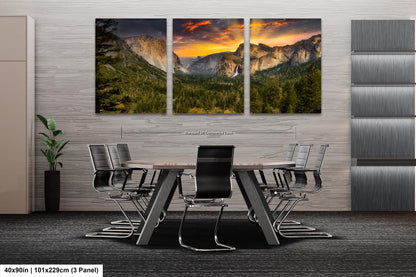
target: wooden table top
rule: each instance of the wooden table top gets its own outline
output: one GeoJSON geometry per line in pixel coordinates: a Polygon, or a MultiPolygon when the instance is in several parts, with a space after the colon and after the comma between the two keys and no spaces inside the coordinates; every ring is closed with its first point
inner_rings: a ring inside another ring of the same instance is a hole
{"type": "MultiPolygon", "coordinates": [[[[163,169],[195,169],[196,165],[196,157],[191,157],[167,157],[149,158],[138,160],[134,160],[123,162],[122,165],[124,167],[137,168],[154,169],[158,170],[163,169]]],[[[291,161],[285,161],[273,159],[260,158],[252,157],[234,157],[234,163],[233,168],[236,169],[254,170],[271,169],[278,167],[288,167],[295,166],[295,163],[291,161]]]]}

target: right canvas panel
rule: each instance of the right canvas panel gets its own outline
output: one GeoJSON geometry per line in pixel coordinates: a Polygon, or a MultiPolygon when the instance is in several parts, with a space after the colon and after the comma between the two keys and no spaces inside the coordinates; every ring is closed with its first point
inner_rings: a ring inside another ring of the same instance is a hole
{"type": "Polygon", "coordinates": [[[321,19],[251,19],[250,26],[250,113],[321,113],[321,19]]]}

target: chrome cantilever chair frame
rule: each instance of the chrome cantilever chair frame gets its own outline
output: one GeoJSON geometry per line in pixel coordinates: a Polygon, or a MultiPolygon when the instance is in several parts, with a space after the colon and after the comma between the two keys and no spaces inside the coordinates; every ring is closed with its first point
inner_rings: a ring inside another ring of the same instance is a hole
{"type": "MultiPolygon", "coordinates": [[[[292,180],[292,173],[287,169],[291,168],[273,168],[273,175],[276,182],[277,188],[269,188],[268,202],[269,206],[275,198],[279,197],[283,194],[286,194],[290,192],[289,184],[292,180]],[[276,171],[280,171],[278,175],[276,171]]],[[[306,167],[313,144],[300,144],[294,168],[299,168],[301,169],[306,167]]],[[[297,221],[286,221],[281,223],[286,226],[281,228],[293,228],[309,230],[314,230],[313,228],[305,226],[301,226],[300,227],[301,223],[297,221]],[[292,226],[294,225],[299,225],[296,227],[292,226]]],[[[274,215],[280,206],[280,202],[273,210],[274,215]]]]}
{"type": "MultiPolygon", "coordinates": [[[[292,161],[293,159],[294,153],[298,144],[296,143],[292,143],[290,144],[289,145],[286,154],[285,161],[292,161]]],[[[265,177],[264,172],[263,170],[259,170],[259,172],[262,182],[262,188],[263,186],[266,190],[268,187],[268,183],[266,178],[265,177]]],[[[276,184],[278,184],[277,177],[274,173],[273,175],[276,182],[276,184]]]]}
{"type": "MultiPolygon", "coordinates": [[[[317,232],[315,228],[304,226],[306,228],[297,228],[294,226],[286,228],[282,224],[298,203],[302,201],[309,201],[306,197],[306,193],[318,193],[322,188],[322,181],[320,175],[320,171],[328,144],[321,145],[321,147],[315,165],[313,169],[306,169],[296,168],[284,169],[287,171],[293,172],[295,176],[295,185],[290,189],[290,193],[282,194],[279,195],[280,201],[273,212],[273,216],[284,201],[286,203],[275,220],[274,223],[275,230],[279,232],[280,235],[287,238],[329,238],[333,236],[325,232],[317,232]],[[308,179],[307,177],[307,173],[313,173],[314,181],[315,183],[312,189],[307,188],[308,179]]],[[[287,180],[284,178],[287,186],[289,187],[287,180]]],[[[284,176],[284,172],[280,173],[284,176]]]]}
{"type": "Polygon", "coordinates": [[[223,212],[224,207],[229,206],[224,202],[224,198],[229,198],[232,194],[232,171],[234,146],[198,146],[197,164],[194,178],[195,184],[195,195],[183,195],[182,188],[180,188],[180,192],[185,203],[185,207],[178,233],[178,240],[180,245],[185,248],[190,250],[202,252],[221,251],[231,251],[236,249],[235,247],[221,243],[218,238],[218,228],[223,212]],[[188,209],[192,207],[208,207],[220,206],[220,210],[216,222],[214,232],[214,243],[221,248],[198,248],[184,243],[182,233],[185,220],[188,209]],[[210,181],[205,178],[209,174],[213,174],[215,171],[217,179],[213,178],[210,181]],[[215,164],[217,170],[213,170],[212,164],[215,164]]]}
{"type": "MultiPolygon", "coordinates": [[[[259,187],[263,190],[264,195],[266,198],[266,202],[269,203],[272,199],[269,192],[269,188],[271,188],[280,187],[280,183],[283,183],[281,182],[279,183],[277,176],[273,170],[273,176],[275,180],[275,186],[270,186],[268,183],[263,170],[259,170],[259,172],[262,182],[259,187]]],[[[294,154],[295,151],[298,144],[296,143],[290,143],[288,147],[286,154],[285,161],[292,161],[294,154]]],[[[250,208],[247,214],[248,219],[252,222],[257,222],[257,220],[252,208],[250,208]]],[[[299,223],[297,222],[290,222],[293,224],[299,223]]]]}
{"type": "MultiPolygon", "coordinates": [[[[148,192],[136,189],[124,190],[128,180],[129,171],[123,168],[117,169],[113,169],[110,167],[110,163],[108,159],[108,154],[105,145],[101,144],[102,145],[89,145],[88,147],[94,171],[94,178],[92,184],[94,189],[98,192],[106,192],[108,197],[106,200],[111,200],[118,206],[130,226],[130,228],[123,230],[119,230],[111,228],[105,228],[100,232],[95,232],[86,234],[86,237],[102,238],[126,238],[130,237],[134,234],[136,234],[137,229],[121,204],[121,202],[132,202],[136,209],[138,209],[137,204],[137,198],[147,194],[148,192]],[[92,154],[92,148],[98,148],[102,153],[92,154]],[[95,155],[102,156],[100,161],[97,161],[95,155]],[[97,166],[96,163],[98,163],[101,162],[101,165],[97,166]],[[120,174],[125,177],[120,179],[120,174]],[[119,174],[113,174],[118,172],[119,174]],[[100,175],[102,177],[96,177],[100,175]]],[[[144,220],[143,214],[138,213],[142,220],[144,220]]]]}
{"type": "MultiPolygon", "coordinates": [[[[106,144],[108,155],[113,169],[123,169],[129,173],[127,180],[127,186],[135,185],[137,188],[141,188],[147,173],[147,169],[124,168],[121,163],[124,159],[131,160],[129,149],[127,144],[123,144],[124,147],[121,149],[122,151],[119,150],[119,144],[111,143],[113,144],[106,144]],[[132,179],[133,171],[140,170],[142,171],[142,175],[139,183],[135,183],[132,179]],[[123,153],[123,159],[120,156],[120,152],[123,153]]],[[[114,221],[111,221],[111,225],[115,225],[114,226],[103,229],[105,231],[110,231],[110,230],[123,232],[125,230],[131,227],[122,225],[130,225],[130,222],[127,220],[118,220],[114,221]]],[[[145,202],[146,197],[140,197],[141,201],[143,202],[143,207],[138,200],[135,204],[136,208],[141,210],[139,211],[144,214],[146,204],[147,206],[146,200],[145,202]]],[[[140,224],[141,220],[132,220],[133,225],[137,226],[140,224]]]]}
{"type": "MultiPolygon", "coordinates": [[[[282,236],[286,238],[329,238],[333,236],[326,232],[317,232],[315,228],[304,226],[306,228],[283,228],[282,224],[286,219],[291,212],[299,202],[304,201],[308,201],[308,198],[306,198],[306,193],[316,193],[320,191],[322,187],[322,181],[320,177],[320,171],[313,169],[288,169],[295,172],[295,179],[298,174],[304,174],[307,172],[312,172],[314,177],[315,183],[315,187],[309,190],[307,189],[302,189],[298,196],[294,193],[280,196],[281,200],[278,205],[279,207],[283,202],[287,202],[286,203],[276,219],[273,224],[276,231],[282,236]]],[[[300,179],[304,179],[303,175],[300,179]]]]}
{"type": "MultiPolygon", "coordinates": [[[[265,177],[263,171],[259,171],[262,181],[261,189],[262,189],[268,205],[270,205],[273,200],[275,196],[279,195],[279,193],[288,192],[289,188],[285,186],[281,176],[282,175],[276,174],[276,167],[272,172],[274,178],[275,184],[273,185],[268,185],[265,177]]],[[[309,154],[312,144],[301,144],[296,162],[296,167],[305,167],[308,159],[309,154]]],[[[294,153],[298,144],[297,143],[289,144],[285,159],[287,161],[292,161],[293,159],[294,153]]],[[[257,219],[251,208],[247,213],[248,219],[252,222],[257,222],[257,219]]],[[[282,224],[286,225],[300,225],[301,223],[297,221],[287,221],[282,224]]],[[[285,178],[289,178],[291,181],[291,174],[285,171],[285,178]]]]}
{"type": "MultiPolygon", "coordinates": [[[[124,143],[115,143],[111,144],[107,144],[107,149],[111,163],[113,168],[122,168],[122,162],[131,160],[131,157],[129,149],[128,144],[124,143]]],[[[129,171],[128,181],[128,185],[132,184],[136,185],[140,188],[147,189],[153,191],[155,187],[153,184],[153,182],[157,171],[154,171],[150,185],[145,185],[146,178],[148,173],[148,169],[134,168],[124,168],[129,171]],[[138,170],[143,171],[139,182],[135,183],[132,179],[133,172],[138,170]]],[[[141,203],[136,200],[136,209],[140,209],[140,213],[144,213],[150,201],[145,195],[139,199],[143,202],[141,203]]],[[[122,230],[130,227],[119,227],[119,225],[131,225],[127,220],[117,220],[110,223],[116,226],[111,229],[118,230],[122,230]]],[[[160,218],[156,227],[165,219],[166,215],[166,211],[163,210],[160,218]]],[[[137,226],[141,224],[141,220],[132,220],[133,224],[137,226]]],[[[110,227],[105,229],[110,229],[110,227]]]]}

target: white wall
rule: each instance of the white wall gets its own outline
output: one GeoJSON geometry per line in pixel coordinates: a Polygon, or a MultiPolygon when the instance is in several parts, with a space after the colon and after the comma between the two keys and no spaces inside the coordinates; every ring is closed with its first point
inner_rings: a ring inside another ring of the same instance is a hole
{"type": "MultiPolygon", "coordinates": [[[[207,143],[228,143],[237,145],[237,155],[271,157],[283,157],[286,146],[289,142],[314,143],[315,147],[310,158],[313,162],[320,142],[330,144],[322,171],[324,188],[320,194],[310,197],[311,201],[298,206],[304,210],[350,210],[350,19],[408,19],[416,17],[416,1],[359,0],[341,1],[293,1],[246,0],[234,1],[194,1],[82,0],[71,1],[49,0],[20,0],[0,1],[0,15],[28,14],[36,20],[36,112],[55,119],[71,141],[62,159],[64,166],[61,175],[61,210],[112,210],[112,204],[101,200],[91,186],[92,167],[89,158],[86,145],[90,143],[105,143],[122,141],[130,143],[134,157],[193,155],[198,144],[207,143]],[[172,18],[189,17],[204,17],[209,18],[222,17],[245,18],[247,24],[249,18],[322,18],[322,114],[318,115],[196,115],[98,115],[94,113],[95,86],[94,65],[95,19],[104,17],[145,18],[159,17],[168,18],[168,31],[171,30],[172,18]],[[190,130],[233,131],[234,135],[219,137],[195,136],[183,135],[190,130]],[[123,139],[119,136],[123,126],[123,139]]],[[[36,210],[43,210],[43,173],[47,165],[39,150],[40,143],[38,139],[36,154],[36,210]]],[[[245,209],[244,203],[237,188],[229,210],[245,209]]],[[[176,200],[171,208],[182,209],[182,203],[176,200]]],[[[7,101],[7,92],[2,92],[2,101],[7,101]]],[[[37,128],[40,132],[41,126],[38,121],[37,128]]]]}

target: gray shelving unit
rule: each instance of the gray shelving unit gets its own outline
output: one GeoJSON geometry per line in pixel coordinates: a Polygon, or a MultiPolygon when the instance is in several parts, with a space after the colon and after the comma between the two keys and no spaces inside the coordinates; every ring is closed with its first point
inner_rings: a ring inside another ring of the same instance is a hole
{"type": "Polygon", "coordinates": [[[352,85],[351,104],[351,151],[352,155],[351,188],[352,210],[359,211],[415,211],[415,205],[415,32],[415,20],[353,20],[351,27],[351,81],[352,85]]]}

